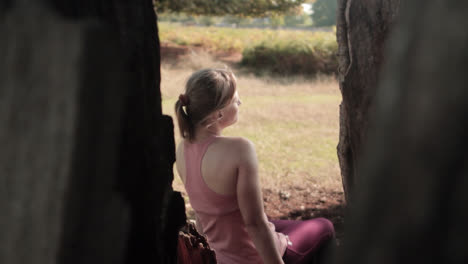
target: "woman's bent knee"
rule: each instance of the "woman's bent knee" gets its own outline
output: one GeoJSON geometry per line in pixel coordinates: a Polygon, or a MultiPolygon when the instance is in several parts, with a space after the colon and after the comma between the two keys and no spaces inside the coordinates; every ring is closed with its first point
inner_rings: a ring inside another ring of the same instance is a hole
{"type": "Polygon", "coordinates": [[[317,218],[313,220],[316,220],[320,222],[321,222],[322,229],[323,235],[328,235],[330,238],[335,237],[335,231],[333,223],[329,220],[325,218],[317,218]]]}

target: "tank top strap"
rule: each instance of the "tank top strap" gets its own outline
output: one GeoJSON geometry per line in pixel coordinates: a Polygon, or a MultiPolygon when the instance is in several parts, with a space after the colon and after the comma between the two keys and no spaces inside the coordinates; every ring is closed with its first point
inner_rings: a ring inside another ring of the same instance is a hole
{"type": "Polygon", "coordinates": [[[186,165],[186,183],[195,181],[198,182],[201,180],[201,172],[200,174],[201,164],[202,160],[210,144],[214,142],[218,137],[213,135],[207,138],[200,142],[196,143],[191,143],[186,140],[184,146],[185,150],[184,153],[186,165]]]}

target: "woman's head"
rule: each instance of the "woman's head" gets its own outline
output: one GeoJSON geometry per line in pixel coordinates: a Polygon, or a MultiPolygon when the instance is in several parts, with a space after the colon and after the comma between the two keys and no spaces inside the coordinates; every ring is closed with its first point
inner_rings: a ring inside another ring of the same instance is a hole
{"type": "Polygon", "coordinates": [[[218,111],[223,109],[231,104],[236,92],[236,79],[234,75],[230,70],[220,69],[204,69],[193,73],[186,83],[185,94],[181,94],[175,105],[175,110],[177,117],[180,131],[183,138],[194,139],[195,135],[195,130],[197,126],[210,126],[218,119],[222,118],[222,114],[217,118],[213,115],[218,111]]]}

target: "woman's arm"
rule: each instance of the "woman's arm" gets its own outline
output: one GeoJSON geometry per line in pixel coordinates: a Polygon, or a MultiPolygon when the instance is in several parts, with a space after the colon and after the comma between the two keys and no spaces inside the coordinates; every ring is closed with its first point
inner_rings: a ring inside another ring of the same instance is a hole
{"type": "Polygon", "coordinates": [[[240,210],[248,232],[255,245],[258,252],[265,264],[270,264],[283,263],[281,256],[276,247],[275,238],[273,232],[268,226],[268,221],[264,212],[263,202],[258,174],[258,164],[254,146],[250,141],[244,139],[240,139],[238,144],[239,148],[239,159],[237,186],[237,196],[240,210]]]}

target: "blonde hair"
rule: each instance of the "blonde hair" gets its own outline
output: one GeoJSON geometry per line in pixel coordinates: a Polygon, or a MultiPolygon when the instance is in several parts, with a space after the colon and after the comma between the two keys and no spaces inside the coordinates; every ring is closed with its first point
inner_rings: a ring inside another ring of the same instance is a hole
{"type": "Polygon", "coordinates": [[[236,79],[232,71],[225,69],[202,69],[192,74],[188,80],[185,87],[185,94],[181,94],[175,105],[175,110],[181,136],[192,141],[195,136],[195,127],[200,124],[204,126],[210,114],[227,106],[233,98],[236,91],[236,79]]]}

